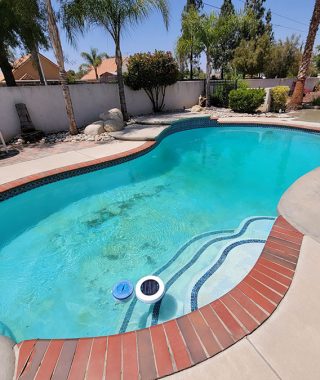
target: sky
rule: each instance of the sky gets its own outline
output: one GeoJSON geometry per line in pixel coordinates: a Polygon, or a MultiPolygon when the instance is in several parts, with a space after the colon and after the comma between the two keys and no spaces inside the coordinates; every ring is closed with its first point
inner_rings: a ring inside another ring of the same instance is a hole
{"type": "MultiPolygon", "coordinates": [[[[180,32],[181,24],[181,12],[187,0],[168,0],[170,9],[170,22],[168,31],[164,25],[161,16],[157,11],[151,14],[149,18],[138,25],[126,30],[122,37],[122,51],[124,56],[130,55],[136,52],[160,50],[173,51],[180,32]]],[[[282,39],[294,33],[301,36],[301,41],[305,40],[308,32],[308,28],[314,5],[315,0],[266,0],[266,7],[272,10],[275,39],[282,39]]],[[[89,51],[90,47],[98,48],[99,52],[105,52],[110,55],[114,55],[114,45],[110,36],[102,29],[98,27],[93,27],[86,35],[78,37],[76,47],[73,47],[69,44],[63,31],[61,29],[61,38],[66,60],[66,68],[77,70],[79,66],[83,61],[80,55],[82,51],[89,51]]],[[[210,12],[214,11],[219,12],[215,7],[219,8],[222,4],[224,0],[204,0],[204,12],[210,12]]],[[[243,0],[233,0],[234,5],[239,11],[243,6],[243,0]]],[[[52,51],[42,52],[51,59],[55,61],[54,56],[52,51]]],[[[320,44],[320,34],[318,34],[316,44],[320,44]]],[[[54,8],[57,4],[57,0],[53,0],[54,8]]]]}

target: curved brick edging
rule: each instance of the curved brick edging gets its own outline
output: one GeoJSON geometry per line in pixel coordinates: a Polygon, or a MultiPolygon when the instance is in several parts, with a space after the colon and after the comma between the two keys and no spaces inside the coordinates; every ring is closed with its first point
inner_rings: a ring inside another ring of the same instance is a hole
{"type": "Polygon", "coordinates": [[[105,337],[59,340],[37,340],[25,341],[19,344],[15,379],[50,379],[67,380],[84,378],[98,380],[105,378],[130,380],[135,379],[156,379],[186,369],[218,354],[258,328],[276,309],[288,290],[294,275],[304,234],[299,232],[280,216],[275,222],[261,255],[254,267],[244,279],[232,290],[217,300],[193,312],[173,320],[141,330],[105,337]]]}

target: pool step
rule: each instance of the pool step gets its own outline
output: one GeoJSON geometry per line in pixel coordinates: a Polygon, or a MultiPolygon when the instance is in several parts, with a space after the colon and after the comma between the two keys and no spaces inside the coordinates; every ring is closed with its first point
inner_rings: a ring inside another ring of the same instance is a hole
{"type": "Polygon", "coordinates": [[[158,270],[154,274],[161,277],[166,286],[166,293],[161,302],[149,308],[134,299],[127,309],[120,328],[121,332],[128,331],[137,327],[141,328],[171,319],[191,311],[199,304],[205,304],[208,297],[211,301],[233,288],[248,272],[254,264],[261,252],[265,241],[268,236],[274,221],[273,217],[252,217],[243,221],[237,230],[207,232],[193,238],[182,246],[168,263],[158,270]],[[226,273],[225,268],[235,276],[231,279],[226,273]],[[213,271],[206,273],[214,266],[213,271]]]}

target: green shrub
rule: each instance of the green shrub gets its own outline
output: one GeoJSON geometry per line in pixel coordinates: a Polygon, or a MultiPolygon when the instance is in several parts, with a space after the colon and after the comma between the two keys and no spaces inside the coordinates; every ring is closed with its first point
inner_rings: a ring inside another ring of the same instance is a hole
{"type": "Polygon", "coordinates": [[[179,73],[178,64],[170,52],[158,51],[157,50],[153,53],[138,53],[129,57],[128,62],[127,72],[124,77],[126,85],[135,91],[143,89],[146,93],[152,103],[154,112],[160,112],[164,107],[165,96],[167,87],[176,83],[179,78],[179,73]]]}
{"type": "Polygon", "coordinates": [[[263,104],[265,96],[265,89],[243,89],[241,88],[236,90],[232,90],[229,95],[229,105],[231,109],[235,112],[244,113],[253,113],[263,104]]]}
{"type": "Polygon", "coordinates": [[[317,97],[319,98],[315,98],[312,102],[312,105],[315,106],[320,106],[320,97],[317,97]]]}
{"type": "Polygon", "coordinates": [[[278,86],[271,89],[271,110],[274,112],[279,112],[280,110],[285,111],[289,93],[290,89],[289,87],[285,86],[278,86]]]}
{"type": "Polygon", "coordinates": [[[248,89],[249,87],[249,85],[247,81],[243,79],[239,79],[237,82],[237,88],[240,89],[248,89]]]}

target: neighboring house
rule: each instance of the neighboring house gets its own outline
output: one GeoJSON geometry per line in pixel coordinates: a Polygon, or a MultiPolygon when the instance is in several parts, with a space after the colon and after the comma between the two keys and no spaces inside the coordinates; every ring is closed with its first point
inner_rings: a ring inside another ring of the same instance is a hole
{"type": "MultiPolygon", "coordinates": [[[[38,71],[36,67],[30,53],[29,55],[24,56],[17,60],[13,64],[13,74],[16,81],[24,81],[22,80],[29,81],[40,80],[38,71]]],[[[59,69],[57,65],[43,55],[39,53],[39,57],[43,72],[45,77],[47,81],[54,80],[59,80],[59,69]]],[[[4,78],[2,73],[0,70],[0,82],[4,82],[4,78]]]]}
{"type": "MultiPolygon", "coordinates": [[[[101,81],[108,81],[108,79],[117,77],[117,70],[115,58],[105,58],[99,66],[97,70],[98,71],[98,75],[101,81]]],[[[95,71],[93,68],[85,74],[81,79],[83,81],[95,81],[96,79],[95,71]]],[[[127,64],[128,58],[126,57],[124,58],[123,59],[123,72],[127,72],[127,64]]]]}

